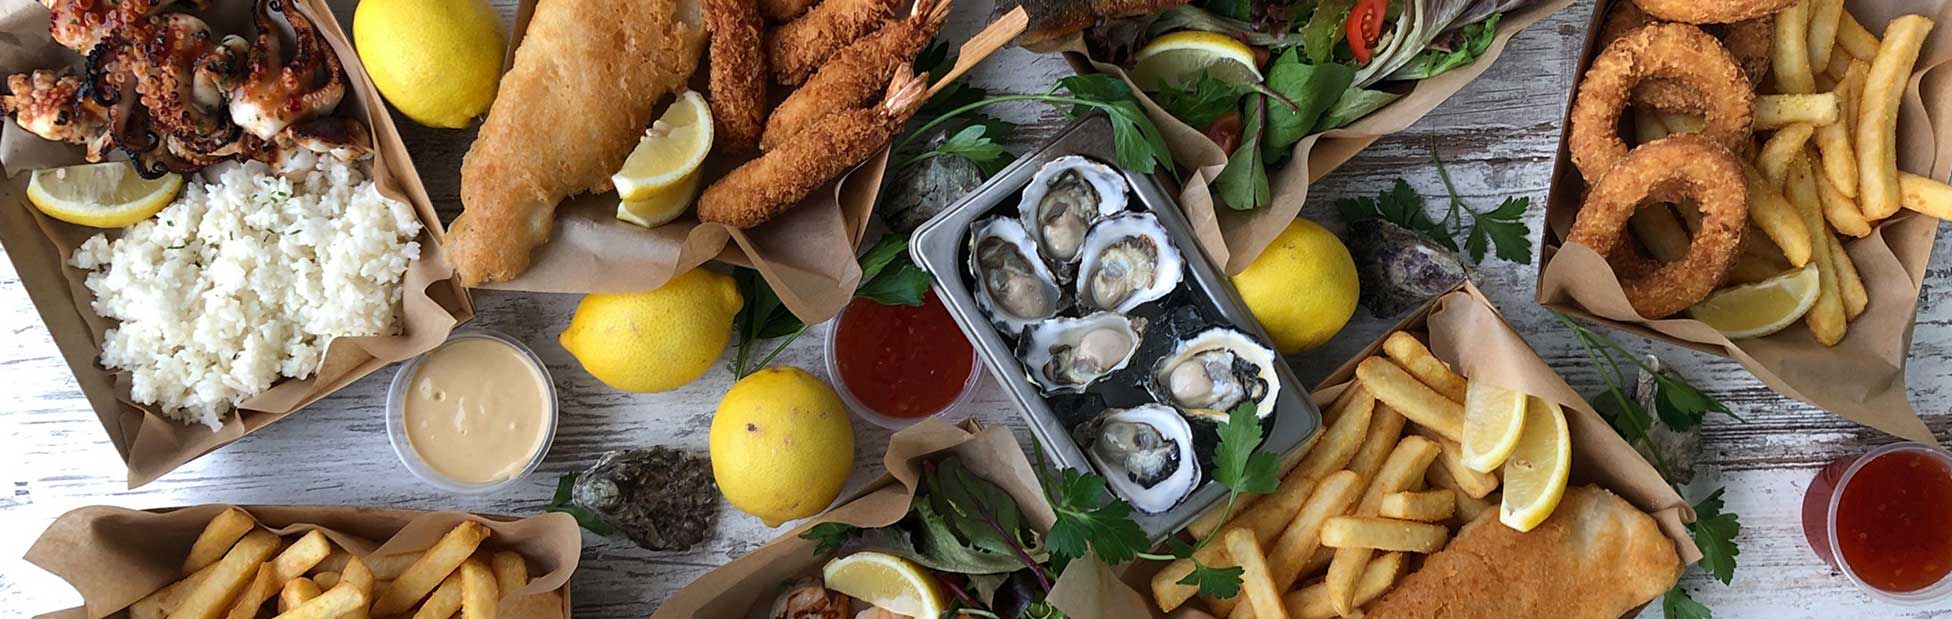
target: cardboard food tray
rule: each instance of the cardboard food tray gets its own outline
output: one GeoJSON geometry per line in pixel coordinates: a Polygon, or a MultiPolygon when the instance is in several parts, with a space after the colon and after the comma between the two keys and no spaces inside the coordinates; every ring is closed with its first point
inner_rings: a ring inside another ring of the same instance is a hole
{"type": "MultiPolygon", "coordinates": [[[[1467,282],[1415,310],[1322,381],[1312,394],[1318,405],[1326,407],[1354,381],[1355,368],[1363,359],[1382,354],[1382,345],[1389,332],[1406,331],[1424,338],[1433,354],[1471,381],[1483,381],[1559,404],[1564,409],[1572,445],[1570,485],[1594,484],[1619,496],[1653,518],[1665,535],[1672,540],[1684,566],[1697,562],[1701,556],[1685,526],[1695,518],[1692,509],[1660,475],[1521,337],[1473,284],[1467,282]]],[[[1165,565],[1157,562],[1141,562],[1120,576],[1126,584],[1149,591],[1150,577],[1165,565]]],[[[1300,449],[1313,448],[1312,439],[1300,449]]],[[[1639,608],[1623,616],[1637,616],[1639,608]]]]}
{"type": "MultiPolygon", "coordinates": [[[[299,7],[313,19],[344,67],[349,88],[340,110],[366,122],[376,145],[368,173],[383,195],[411,205],[424,229],[417,239],[421,253],[404,274],[399,315],[400,335],[333,339],[316,375],[306,380],[283,380],[249,400],[216,433],[199,424],[187,425],[168,420],[132,402],[127,376],[97,365],[105,331],[114,326],[92,310],[92,296],[83,283],[86,272],[66,265],[73,249],[90,236],[107,231],[61,223],[42,214],[25,200],[26,171],[81,162],[79,147],[44,142],[6,120],[0,143],[0,166],[10,178],[0,189],[0,240],[83,394],[127,465],[129,487],[141,486],[186,463],[276,421],[390,363],[425,352],[440,344],[454,327],[473,317],[473,304],[441,255],[442,226],[389,114],[334,17],[322,0],[304,0],[299,7]]],[[[47,10],[34,0],[0,0],[0,27],[10,36],[0,44],[0,64],[8,73],[80,64],[79,56],[49,40],[47,10]]],[[[218,32],[249,32],[249,0],[217,0],[210,11],[200,11],[218,32]]]]}
{"type": "MultiPolygon", "coordinates": [[[[117,614],[137,600],[183,577],[183,559],[207,523],[228,505],[212,504],[141,511],[108,506],[82,507],[63,514],[30,547],[24,559],[68,581],[83,598],[83,606],[39,615],[36,619],[99,619],[117,614]]],[[[522,619],[566,619],[572,616],[569,581],[581,554],[581,533],[574,519],[565,514],[548,514],[527,518],[478,514],[361,507],[272,505],[268,506],[239,506],[262,525],[283,536],[321,529],[335,545],[361,556],[407,552],[431,547],[441,535],[465,519],[479,522],[492,531],[488,543],[523,554],[532,568],[531,580],[519,595],[559,595],[560,604],[503,596],[503,610],[520,603],[522,619]],[[560,614],[551,614],[537,609],[556,609],[560,614]]]]}
{"type": "MultiPolygon", "coordinates": [[[[827,320],[839,312],[859,285],[860,272],[856,256],[889,164],[886,148],[773,220],[746,231],[700,222],[692,212],[666,225],[648,229],[616,220],[617,196],[612,192],[578,195],[559,204],[549,242],[535,249],[529,269],[509,281],[486,284],[483,288],[562,293],[615,293],[654,290],[676,276],[712,260],[757,270],[793,314],[810,324],[827,320]]],[[[1008,36],[996,36],[1017,26],[1003,19],[962,44],[953,69],[931,88],[932,95],[1008,42],[1008,36]]],[[[508,58],[511,65],[538,0],[520,0],[508,58]]],[[[731,170],[737,162],[715,156],[706,161],[706,183],[731,170]]],[[[705,91],[708,57],[693,76],[692,89],[705,91]]],[[[769,94],[776,102],[790,90],[773,84],[769,94]]]]}
{"type": "MultiPolygon", "coordinates": [[[[763,617],[779,593],[799,577],[816,576],[830,555],[815,554],[815,544],[798,536],[820,523],[837,522],[870,529],[894,524],[907,515],[919,484],[920,460],[941,455],[958,455],[973,474],[999,486],[1014,499],[1032,527],[1046,532],[1055,520],[1031,464],[1007,426],[983,427],[972,421],[956,425],[930,418],[893,436],[883,460],[887,473],[874,482],[839,499],[832,508],[754,550],[697,578],[664,602],[652,615],[653,619],[666,619],[763,617]]],[[[1070,562],[1047,599],[1075,619],[1125,619],[1149,616],[1148,604],[1137,592],[1118,581],[1109,568],[1093,557],[1070,562]]]]}
{"type": "MultiPolygon", "coordinates": [[[[1905,373],[1918,301],[1939,221],[1903,210],[1860,240],[1841,237],[1870,294],[1870,304],[1836,347],[1825,347],[1815,341],[1801,321],[1770,337],[1731,341],[1702,323],[1682,316],[1648,321],[1633,311],[1608,263],[1589,248],[1565,242],[1587,190],[1562,134],[1546,208],[1546,225],[1540,247],[1537,301],[1547,308],[1666,343],[1736,360],[1772,390],[1896,436],[1931,443],[1936,440],[1908,400],[1905,373]]],[[[1910,2],[1846,0],[1846,9],[1881,37],[1884,22],[1907,13],[1924,14],[1937,22],[1922,51],[1900,109],[1897,153],[1900,169],[1942,180],[1952,173],[1952,118],[1944,104],[1952,99],[1952,82],[1947,79],[1952,59],[1952,1],[1910,2]]],[[[1570,125],[1571,102],[1594,55],[1598,28],[1612,2],[1602,2],[1592,17],[1580,63],[1568,93],[1565,127],[1570,125]]]]}
{"type": "MultiPolygon", "coordinates": [[[[1050,51],[1061,51],[1076,73],[1107,73],[1125,81],[1162,134],[1182,175],[1178,198],[1210,256],[1230,274],[1242,272],[1303,209],[1310,184],[1332,172],[1381,137],[1405,130],[1492,67],[1511,38],[1526,28],[1574,3],[1570,0],[1540,0],[1503,16],[1492,43],[1476,61],[1429,79],[1418,81],[1403,97],[1343,127],[1305,137],[1294,146],[1290,159],[1278,169],[1269,169],[1271,203],[1255,211],[1237,211],[1220,204],[1218,195],[1209,189],[1225,165],[1229,155],[1203,133],[1171,116],[1129,80],[1123,68],[1090,58],[1081,37],[1075,36],[1050,51]]],[[[1528,67],[1507,67],[1522,72],[1528,67]]]]}

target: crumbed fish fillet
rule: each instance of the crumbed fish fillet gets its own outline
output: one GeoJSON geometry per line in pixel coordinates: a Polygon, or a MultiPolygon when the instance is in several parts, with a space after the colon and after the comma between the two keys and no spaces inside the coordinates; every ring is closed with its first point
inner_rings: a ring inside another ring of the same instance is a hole
{"type": "Polygon", "coordinates": [[[654,109],[684,87],[697,68],[705,39],[696,0],[542,0],[536,8],[510,71],[503,77],[494,103],[461,167],[461,196],[464,210],[448,230],[446,252],[466,286],[508,280],[528,269],[531,251],[549,240],[557,204],[574,193],[611,190],[610,181],[653,118],[654,109]]]}
{"type": "Polygon", "coordinates": [[[1430,556],[1421,569],[1409,575],[1365,612],[1368,619],[1452,619],[1477,618],[1524,619],[1614,619],[1670,589],[1682,569],[1674,544],[1651,518],[1626,501],[1596,486],[1570,487],[1552,516],[1528,533],[1520,533],[1500,524],[1494,511],[1465,526],[1445,549],[1430,556]]]}

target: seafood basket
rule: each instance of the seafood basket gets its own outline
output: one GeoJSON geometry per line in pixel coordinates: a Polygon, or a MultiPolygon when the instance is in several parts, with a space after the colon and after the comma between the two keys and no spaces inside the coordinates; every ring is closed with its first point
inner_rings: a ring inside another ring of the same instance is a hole
{"type": "Polygon", "coordinates": [[[937,292],[992,374],[1016,402],[1034,436],[1059,467],[1103,474],[1114,492],[1136,507],[1135,520],[1155,540],[1178,530],[1226,493],[1211,474],[1219,427],[1241,402],[1254,401],[1264,433],[1263,450],[1284,454],[1320,429],[1320,412],[1226,278],[1200,246],[1185,215],[1154,177],[1116,168],[1110,121],[1094,114],[1072,124],[1039,150],[1025,155],[961,201],[916,229],[910,250],[915,262],[933,277],[937,292]]]}

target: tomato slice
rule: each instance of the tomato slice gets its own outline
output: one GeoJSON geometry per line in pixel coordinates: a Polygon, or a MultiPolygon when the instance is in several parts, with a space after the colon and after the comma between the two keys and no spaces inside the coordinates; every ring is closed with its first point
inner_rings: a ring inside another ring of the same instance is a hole
{"type": "Polygon", "coordinates": [[[1346,37],[1355,58],[1360,63],[1367,64],[1373,56],[1373,45],[1379,39],[1389,0],[1358,0],[1346,22],[1346,37]]]}

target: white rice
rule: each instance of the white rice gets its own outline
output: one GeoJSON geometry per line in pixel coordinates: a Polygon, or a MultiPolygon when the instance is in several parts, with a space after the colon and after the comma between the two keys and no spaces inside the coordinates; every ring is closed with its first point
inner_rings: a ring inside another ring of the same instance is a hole
{"type": "Polygon", "coordinates": [[[281,174],[258,162],[218,164],[190,181],[176,201],[153,218],[127,228],[117,241],[100,234],[86,241],[73,255],[72,265],[92,271],[86,279],[96,313],[121,323],[107,332],[100,363],[130,373],[133,398],[181,422],[201,422],[214,430],[238,403],[264,391],[281,378],[306,378],[316,372],[332,337],[394,334],[402,274],[420,253],[416,238],[422,227],[410,206],[383,197],[353,164],[306,154],[286,161],[281,174]]]}

